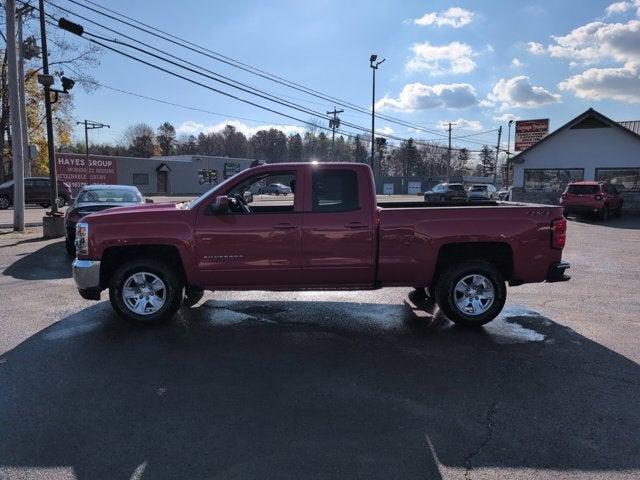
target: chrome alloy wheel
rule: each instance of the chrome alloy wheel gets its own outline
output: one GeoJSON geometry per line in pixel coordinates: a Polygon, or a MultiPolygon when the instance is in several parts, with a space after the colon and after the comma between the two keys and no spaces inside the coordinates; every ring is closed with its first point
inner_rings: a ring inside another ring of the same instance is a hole
{"type": "Polygon", "coordinates": [[[453,293],[453,299],[456,306],[463,314],[475,316],[483,314],[490,308],[494,301],[495,295],[494,287],[489,279],[482,275],[478,274],[472,274],[464,277],[457,283],[453,293]]]}
{"type": "Polygon", "coordinates": [[[149,315],[155,313],[162,308],[165,303],[167,295],[167,290],[163,281],[157,275],[147,272],[138,272],[127,278],[122,289],[122,299],[127,308],[137,315],[149,315]]]}

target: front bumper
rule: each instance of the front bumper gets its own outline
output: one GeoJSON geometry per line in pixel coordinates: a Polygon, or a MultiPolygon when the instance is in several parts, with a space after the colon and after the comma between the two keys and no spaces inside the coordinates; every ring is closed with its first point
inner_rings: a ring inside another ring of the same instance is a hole
{"type": "Polygon", "coordinates": [[[79,292],[82,297],[89,300],[99,300],[101,291],[100,284],[100,261],[76,259],[73,262],[72,268],[73,272],[73,277],[79,292]]]}
{"type": "Polygon", "coordinates": [[[565,272],[571,265],[567,262],[560,262],[551,266],[548,271],[546,279],[548,283],[562,282],[570,280],[571,277],[565,274],[565,272]]]}

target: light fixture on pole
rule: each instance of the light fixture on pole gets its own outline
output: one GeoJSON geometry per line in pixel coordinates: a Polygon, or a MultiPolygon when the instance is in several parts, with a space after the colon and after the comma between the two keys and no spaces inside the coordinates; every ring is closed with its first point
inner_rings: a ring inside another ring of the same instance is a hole
{"type": "Polygon", "coordinates": [[[373,75],[372,84],[372,116],[371,139],[371,167],[375,175],[374,161],[375,155],[375,75],[376,71],[379,67],[385,60],[377,61],[378,56],[375,54],[370,55],[370,68],[372,68],[373,75]]]}

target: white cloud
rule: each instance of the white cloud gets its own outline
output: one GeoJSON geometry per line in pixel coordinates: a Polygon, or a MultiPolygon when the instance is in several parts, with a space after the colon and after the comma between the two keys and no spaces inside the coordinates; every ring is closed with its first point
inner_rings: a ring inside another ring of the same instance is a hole
{"type": "Polygon", "coordinates": [[[576,28],[564,36],[552,36],[555,43],[547,47],[550,56],[589,64],[614,60],[619,62],[640,61],[640,20],[631,20],[625,23],[615,23],[593,22],[576,28]]]}
{"type": "Polygon", "coordinates": [[[513,58],[511,64],[512,66],[517,67],[522,67],[524,64],[517,58],[513,58]]]}
{"type": "Polygon", "coordinates": [[[552,93],[540,86],[533,86],[528,76],[521,75],[508,79],[500,79],[494,86],[491,93],[487,96],[489,104],[498,104],[501,110],[520,107],[523,108],[533,108],[545,105],[559,102],[561,99],[560,95],[552,93]]]}
{"type": "Polygon", "coordinates": [[[477,66],[472,58],[475,54],[472,48],[465,43],[455,42],[448,44],[438,46],[432,45],[428,42],[420,43],[414,44],[412,48],[414,55],[408,62],[406,66],[407,71],[413,72],[418,71],[428,71],[433,75],[440,75],[446,73],[469,73],[477,66]]]}
{"type": "Polygon", "coordinates": [[[383,127],[374,129],[376,132],[385,135],[390,135],[394,134],[394,130],[391,127],[387,126],[383,126],[383,127]]]}
{"type": "Polygon", "coordinates": [[[268,124],[252,127],[238,120],[227,120],[215,124],[207,125],[191,121],[186,121],[176,128],[176,134],[196,135],[203,133],[207,134],[209,133],[222,131],[227,125],[231,125],[248,137],[260,130],[268,130],[272,128],[279,130],[288,135],[298,133],[302,134],[306,131],[304,127],[292,125],[280,125],[268,124]]]}
{"type": "Polygon", "coordinates": [[[450,26],[454,28],[460,28],[472,22],[475,13],[459,7],[452,7],[440,13],[436,12],[426,13],[421,18],[413,19],[413,23],[420,26],[428,26],[432,25],[443,26],[450,26]]]}
{"type": "Polygon", "coordinates": [[[571,91],[579,98],[598,100],[612,99],[619,101],[635,103],[640,103],[640,64],[629,63],[624,66],[617,68],[591,68],[579,74],[570,77],[559,84],[560,90],[567,91],[571,91]]]}
{"type": "Polygon", "coordinates": [[[531,53],[535,55],[540,55],[545,53],[545,47],[541,43],[535,42],[528,42],[527,45],[527,50],[531,53]]]}
{"type": "MultiPolygon", "coordinates": [[[[460,118],[451,122],[456,124],[454,128],[466,130],[474,132],[482,131],[483,127],[479,121],[475,120],[468,120],[460,118]]],[[[441,121],[442,124],[446,124],[449,121],[441,121]]]]}
{"type": "Polygon", "coordinates": [[[629,11],[634,8],[634,5],[640,9],[640,1],[636,0],[635,2],[625,1],[618,1],[611,4],[607,7],[605,11],[607,17],[615,15],[623,14],[629,11]]]}
{"type": "Polygon", "coordinates": [[[520,118],[519,116],[512,113],[504,113],[504,114],[497,116],[493,116],[493,120],[497,122],[508,122],[512,120],[519,120],[520,118]]]}
{"type": "Polygon", "coordinates": [[[474,87],[469,84],[447,84],[427,85],[418,82],[404,85],[404,87],[396,99],[387,95],[376,103],[376,110],[380,111],[385,110],[409,111],[418,110],[425,110],[440,107],[456,109],[466,108],[477,104],[478,100],[474,87]]]}

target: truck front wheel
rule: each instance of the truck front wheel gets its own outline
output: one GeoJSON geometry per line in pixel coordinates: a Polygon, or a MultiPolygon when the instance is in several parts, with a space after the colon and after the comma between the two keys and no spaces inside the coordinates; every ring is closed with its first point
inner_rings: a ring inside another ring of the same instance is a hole
{"type": "Polygon", "coordinates": [[[483,325],[491,321],[502,311],[506,298],[506,288],[504,279],[496,267],[489,262],[481,261],[470,261],[450,267],[438,278],[435,288],[435,299],[444,314],[452,321],[458,324],[475,327],[483,325]]]}
{"type": "Polygon", "coordinates": [[[109,286],[109,296],[111,304],[120,317],[132,323],[139,325],[148,325],[157,324],[172,318],[180,306],[183,296],[183,285],[179,277],[169,266],[152,259],[138,259],[129,261],[118,267],[111,278],[109,286]]]}

